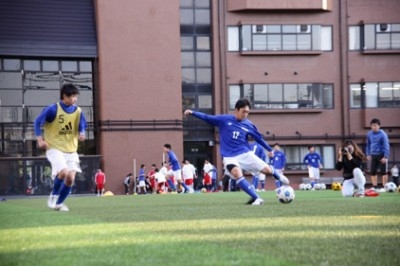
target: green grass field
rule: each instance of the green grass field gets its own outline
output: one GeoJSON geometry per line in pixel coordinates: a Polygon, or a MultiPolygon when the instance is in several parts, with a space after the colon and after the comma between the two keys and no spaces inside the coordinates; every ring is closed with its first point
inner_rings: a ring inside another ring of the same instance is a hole
{"type": "Polygon", "coordinates": [[[65,203],[70,207],[70,212],[56,212],[47,208],[45,196],[20,199],[10,199],[0,202],[0,265],[164,265],[317,265],[321,266],[344,265],[400,265],[400,193],[383,193],[375,198],[343,198],[338,191],[296,191],[296,199],[290,204],[280,204],[272,191],[260,193],[267,202],[261,206],[244,205],[248,198],[243,192],[120,196],[98,197],[93,196],[69,197],[65,203]]]}

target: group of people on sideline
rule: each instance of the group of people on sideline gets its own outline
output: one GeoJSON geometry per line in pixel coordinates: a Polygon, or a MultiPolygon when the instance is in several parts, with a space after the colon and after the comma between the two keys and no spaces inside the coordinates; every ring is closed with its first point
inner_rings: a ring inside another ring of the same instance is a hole
{"type": "Polygon", "coordinates": [[[214,192],[218,190],[217,185],[217,168],[207,159],[204,160],[204,165],[202,172],[201,184],[199,184],[195,181],[199,180],[197,170],[193,164],[188,159],[184,159],[180,164],[176,155],[172,150],[171,144],[165,144],[163,147],[163,151],[168,160],[163,162],[160,167],[153,163],[149,172],[146,172],[146,164],[141,164],[140,169],[136,178],[131,172],[124,177],[123,182],[125,189],[125,193],[129,195],[131,190],[133,194],[146,194],[155,193],[159,194],[170,193],[192,193],[196,191],[201,191],[214,192]]]}

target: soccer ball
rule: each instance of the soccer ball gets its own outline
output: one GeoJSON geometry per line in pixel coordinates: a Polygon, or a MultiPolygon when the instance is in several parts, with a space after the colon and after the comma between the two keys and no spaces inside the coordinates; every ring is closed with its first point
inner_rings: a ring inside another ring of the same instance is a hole
{"type": "Polygon", "coordinates": [[[306,184],[302,183],[300,184],[299,185],[299,189],[302,190],[306,190],[306,184]]]}
{"type": "Polygon", "coordinates": [[[338,182],[333,182],[332,185],[332,189],[336,191],[341,190],[341,188],[342,188],[340,183],[338,182]]]}
{"type": "Polygon", "coordinates": [[[311,190],[312,189],[312,185],[309,183],[305,185],[305,190],[311,190]]]}
{"type": "Polygon", "coordinates": [[[326,184],[324,183],[320,183],[321,189],[322,190],[326,190],[326,184]]]}
{"type": "Polygon", "coordinates": [[[295,197],[295,194],[293,188],[288,185],[282,185],[277,191],[277,197],[279,201],[279,202],[284,203],[284,204],[289,203],[293,201],[295,197]]]}
{"type": "Polygon", "coordinates": [[[389,182],[385,184],[384,188],[386,192],[395,192],[397,188],[395,183],[391,182],[389,182]]]}
{"type": "Polygon", "coordinates": [[[316,183],[314,186],[314,189],[317,190],[322,190],[321,184],[320,183],[316,183]]]}

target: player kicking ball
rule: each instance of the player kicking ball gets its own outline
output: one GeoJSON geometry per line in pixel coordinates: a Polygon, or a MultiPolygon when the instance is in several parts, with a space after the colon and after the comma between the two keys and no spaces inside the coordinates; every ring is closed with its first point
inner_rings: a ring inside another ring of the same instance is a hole
{"type": "Polygon", "coordinates": [[[261,133],[259,133],[255,125],[247,118],[249,114],[251,105],[247,99],[239,99],[235,105],[234,114],[211,115],[191,110],[185,110],[183,114],[187,116],[191,115],[206,122],[211,125],[215,126],[219,129],[220,143],[220,152],[223,159],[224,166],[231,178],[235,179],[237,184],[244,192],[248,194],[251,198],[248,204],[257,205],[261,205],[265,202],[256,192],[255,188],[247,181],[243,175],[243,170],[254,173],[259,172],[266,174],[272,174],[274,178],[285,184],[289,184],[289,180],[284,175],[280,174],[271,166],[256,156],[249,146],[248,142],[249,136],[253,139],[269,152],[268,153],[273,155],[273,149],[264,141],[261,133]]]}

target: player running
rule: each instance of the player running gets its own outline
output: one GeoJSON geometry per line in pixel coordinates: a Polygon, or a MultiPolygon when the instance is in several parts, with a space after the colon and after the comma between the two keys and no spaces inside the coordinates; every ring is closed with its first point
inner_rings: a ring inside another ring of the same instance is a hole
{"type": "Polygon", "coordinates": [[[273,153],[272,149],[263,139],[262,135],[258,131],[256,127],[251,121],[247,119],[250,111],[250,102],[246,99],[239,99],[235,105],[234,114],[214,115],[209,115],[199,112],[194,111],[189,109],[184,111],[184,115],[191,115],[212,125],[218,127],[220,139],[220,152],[223,159],[224,168],[226,169],[230,176],[236,180],[238,186],[252,198],[247,204],[257,205],[261,205],[265,202],[256,192],[254,188],[245,178],[243,174],[243,170],[254,173],[259,172],[266,174],[272,174],[274,178],[279,180],[284,184],[289,184],[289,180],[284,176],[275,171],[273,167],[269,165],[261,159],[257,157],[249,147],[248,142],[249,136],[263,146],[269,153],[273,153]]]}

